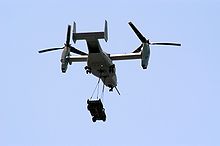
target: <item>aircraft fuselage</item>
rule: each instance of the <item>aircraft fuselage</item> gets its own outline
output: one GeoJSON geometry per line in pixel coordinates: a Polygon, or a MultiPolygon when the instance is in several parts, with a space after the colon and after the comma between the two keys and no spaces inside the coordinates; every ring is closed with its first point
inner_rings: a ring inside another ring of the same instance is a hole
{"type": "Polygon", "coordinates": [[[107,53],[103,52],[99,44],[98,40],[94,40],[94,42],[92,41],[87,41],[87,43],[89,51],[86,70],[87,69],[89,73],[91,73],[95,76],[101,79],[105,85],[111,89],[112,89],[117,86],[117,82],[116,71],[115,66],[107,53]]]}

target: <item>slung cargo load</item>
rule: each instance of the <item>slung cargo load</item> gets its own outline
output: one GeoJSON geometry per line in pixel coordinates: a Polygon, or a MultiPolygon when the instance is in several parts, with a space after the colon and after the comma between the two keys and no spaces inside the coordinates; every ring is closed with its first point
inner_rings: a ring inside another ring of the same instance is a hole
{"type": "Polygon", "coordinates": [[[87,103],[88,104],[87,109],[89,110],[92,117],[92,121],[95,122],[97,121],[95,120],[101,120],[106,121],[106,117],[105,110],[102,103],[101,99],[97,100],[89,100],[88,98],[87,103]]]}

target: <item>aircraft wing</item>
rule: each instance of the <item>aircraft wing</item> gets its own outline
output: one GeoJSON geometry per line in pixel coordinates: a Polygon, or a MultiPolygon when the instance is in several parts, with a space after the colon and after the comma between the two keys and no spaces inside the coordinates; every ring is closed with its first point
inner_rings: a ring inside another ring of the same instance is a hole
{"type": "Polygon", "coordinates": [[[135,53],[121,54],[110,54],[111,61],[112,59],[113,61],[116,60],[128,60],[137,59],[141,59],[141,52],[137,52],[139,53],[135,53]]]}
{"type": "MultiPolygon", "coordinates": [[[[141,54],[139,51],[138,53],[134,53],[122,54],[110,54],[110,56],[111,60],[115,61],[116,60],[130,60],[137,59],[141,59],[141,54]]],[[[86,62],[88,58],[88,55],[78,55],[74,56],[69,56],[69,58],[68,58],[70,62],[86,62]]]]}
{"type": "Polygon", "coordinates": [[[86,62],[88,58],[88,55],[78,55],[74,56],[69,56],[69,58],[68,58],[70,62],[86,62]]]}

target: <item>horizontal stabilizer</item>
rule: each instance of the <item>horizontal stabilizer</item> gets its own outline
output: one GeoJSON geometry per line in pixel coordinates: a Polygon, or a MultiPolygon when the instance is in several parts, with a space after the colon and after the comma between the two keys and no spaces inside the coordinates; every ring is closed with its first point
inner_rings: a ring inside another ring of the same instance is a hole
{"type": "Polygon", "coordinates": [[[89,40],[87,41],[92,40],[90,41],[100,39],[105,39],[106,43],[108,39],[108,34],[107,21],[105,21],[105,23],[104,32],[90,32],[80,33],[76,33],[76,24],[74,21],[73,26],[73,33],[72,38],[73,36],[72,40],[73,38],[74,43],[76,43],[76,40],[89,40]]]}

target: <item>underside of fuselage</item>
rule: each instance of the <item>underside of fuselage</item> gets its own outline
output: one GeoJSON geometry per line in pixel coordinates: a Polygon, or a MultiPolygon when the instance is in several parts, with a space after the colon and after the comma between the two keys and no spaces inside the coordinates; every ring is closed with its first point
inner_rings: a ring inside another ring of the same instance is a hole
{"type": "Polygon", "coordinates": [[[87,43],[89,51],[86,70],[87,69],[89,73],[91,73],[95,76],[101,79],[105,85],[111,89],[112,89],[117,86],[117,81],[115,65],[112,62],[107,53],[103,52],[101,48],[98,40],[90,41],[87,40],[87,43]]]}

